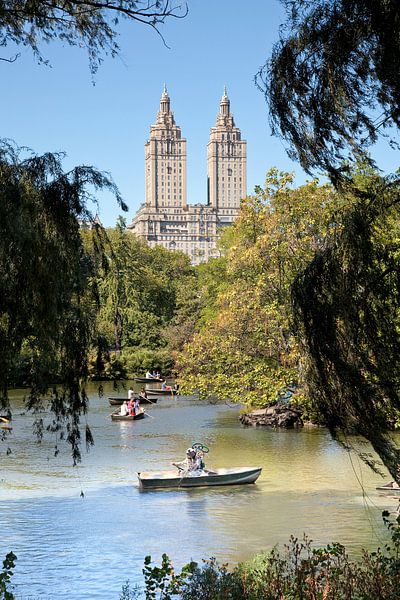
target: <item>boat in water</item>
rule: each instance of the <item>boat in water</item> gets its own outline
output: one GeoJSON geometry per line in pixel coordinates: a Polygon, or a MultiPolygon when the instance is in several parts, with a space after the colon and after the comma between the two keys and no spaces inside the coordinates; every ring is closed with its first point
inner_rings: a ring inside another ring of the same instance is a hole
{"type": "Polygon", "coordinates": [[[178,391],[171,388],[172,389],[166,389],[158,388],[160,389],[154,388],[150,388],[145,390],[148,395],[156,396],[165,395],[177,395],[178,391]]]}
{"type": "Polygon", "coordinates": [[[138,377],[134,379],[136,380],[135,381],[139,383],[149,383],[153,382],[158,383],[162,383],[164,380],[162,378],[154,377],[148,378],[150,377],[138,377]]]}
{"type": "Polygon", "coordinates": [[[392,481],[390,482],[380,486],[377,486],[376,489],[380,491],[399,492],[400,492],[400,487],[398,483],[394,481],[392,481]]]}
{"type": "Polygon", "coordinates": [[[145,410],[141,409],[134,415],[121,415],[119,411],[117,411],[111,414],[111,417],[112,421],[133,421],[143,419],[145,416],[145,410]]]}
{"type": "MultiPolygon", "coordinates": [[[[108,398],[110,406],[116,406],[121,405],[124,401],[128,402],[129,400],[128,398],[116,397],[110,397],[108,398]]],[[[157,402],[157,397],[150,399],[138,396],[137,398],[140,404],[153,404],[157,402]]]]}
{"type": "Polygon", "coordinates": [[[257,480],[261,473],[262,467],[238,467],[236,468],[223,468],[212,470],[191,471],[178,473],[172,470],[168,471],[150,471],[138,473],[139,485],[141,489],[178,488],[186,488],[210,486],[236,485],[253,483],[257,480]]]}

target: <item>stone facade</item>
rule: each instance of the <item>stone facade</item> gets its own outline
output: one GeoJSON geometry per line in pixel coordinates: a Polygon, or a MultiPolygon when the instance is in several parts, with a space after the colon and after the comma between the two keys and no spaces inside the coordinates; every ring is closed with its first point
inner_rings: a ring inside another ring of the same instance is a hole
{"type": "Polygon", "coordinates": [[[190,256],[192,264],[198,264],[218,255],[216,243],[222,228],[232,223],[238,213],[241,199],[246,196],[246,170],[247,166],[246,143],[241,137],[241,132],[235,125],[233,116],[230,112],[230,102],[225,89],[215,127],[211,128],[210,139],[207,148],[208,182],[207,189],[207,204],[187,204],[186,173],[186,141],[181,135],[181,129],[176,125],[170,105],[170,99],[165,86],[155,124],[151,126],[149,139],[145,146],[145,165],[146,197],[128,229],[138,236],[146,239],[150,246],[161,245],[169,249],[182,251],[190,256]]]}

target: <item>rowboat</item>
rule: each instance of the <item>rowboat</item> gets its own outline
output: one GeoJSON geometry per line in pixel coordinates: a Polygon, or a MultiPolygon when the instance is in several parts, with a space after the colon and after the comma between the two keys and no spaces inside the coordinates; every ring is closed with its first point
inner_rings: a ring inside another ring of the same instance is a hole
{"type": "MultiPolygon", "coordinates": [[[[121,405],[124,401],[128,402],[130,400],[127,398],[113,397],[109,397],[109,403],[112,407],[113,406],[121,405]]],[[[140,403],[143,404],[153,404],[157,402],[157,398],[150,400],[146,398],[142,397],[138,397],[140,403]]]]}
{"type": "Polygon", "coordinates": [[[135,378],[135,381],[139,383],[147,383],[151,382],[162,383],[164,380],[161,378],[153,377],[149,378],[143,377],[142,378],[138,377],[139,378],[135,378]]]}
{"type": "Polygon", "coordinates": [[[168,390],[160,388],[161,389],[154,388],[150,388],[145,390],[148,395],[160,396],[158,395],[177,395],[177,390],[173,390],[173,389],[168,390]]]}
{"type": "Polygon", "coordinates": [[[207,470],[180,474],[175,471],[161,471],[157,472],[153,471],[143,472],[138,472],[139,485],[141,489],[176,488],[200,487],[209,486],[236,485],[242,484],[254,483],[258,478],[263,468],[257,467],[239,467],[229,469],[223,468],[212,471],[207,470]]]}
{"type": "Polygon", "coordinates": [[[141,419],[143,419],[145,415],[144,409],[140,409],[135,415],[126,415],[124,416],[119,413],[119,411],[115,412],[111,414],[111,419],[114,421],[133,421],[141,419]]]}
{"type": "Polygon", "coordinates": [[[398,483],[394,481],[392,481],[388,483],[381,486],[377,486],[376,489],[381,491],[400,492],[400,487],[398,483]]]}

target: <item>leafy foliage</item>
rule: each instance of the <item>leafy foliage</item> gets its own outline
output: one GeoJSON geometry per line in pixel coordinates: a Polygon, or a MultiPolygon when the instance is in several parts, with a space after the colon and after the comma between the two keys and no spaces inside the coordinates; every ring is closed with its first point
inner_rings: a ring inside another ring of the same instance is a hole
{"type": "Polygon", "coordinates": [[[358,200],[344,218],[342,229],[328,238],[325,249],[317,254],[307,267],[296,279],[293,290],[295,317],[306,361],[306,377],[310,397],[332,432],[357,433],[367,438],[394,477],[398,478],[399,450],[387,432],[392,430],[400,410],[400,384],[399,367],[400,345],[400,229],[400,180],[396,177],[381,178],[376,173],[355,177],[351,193],[355,194],[355,185],[358,184],[358,200]]]}
{"type": "MultiPolygon", "coordinates": [[[[102,344],[95,344],[100,350],[100,356],[92,356],[92,377],[97,373],[103,378],[105,366],[110,364],[113,349],[123,363],[128,374],[159,368],[163,372],[169,371],[172,365],[171,351],[191,333],[189,318],[193,320],[196,313],[196,278],[187,256],[179,252],[172,252],[160,247],[151,248],[146,243],[127,231],[122,219],[115,229],[107,229],[107,235],[112,249],[97,275],[96,282],[99,292],[100,309],[97,319],[97,335],[102,344]],[[171,345],[163,352],[169,341],[171,345]]],[[[86,247],[93,246],[93,231],[84,233],[86,247]]]]}
{"type": "Polygon", "coordinates": [[[270,120],[274,134],[279,135],[289,143],[289,155],[296,160],[309,172],[315,169],[327,171],[334,180],[343,176],[343,160],[356,161],[365,155],[366,148],[377,141],[379,133],[393,126],[400,127],[400,7],[397,0],[281,0],[287,10],[288,18],[279,41],[274,47],[272,57],[258,74],[257,81],[264,92],[270,109],[270,120]]]}
{"type": "Polygon", "coordinates": [[[327,172],[336,189],[358,200],[342,222],[343,231],[329,238],[325,247],[297,279],[293,294],[295,316],[303,352],[307,355],[306,378],[310,396],[333,432],[359,432],[370,441],[392,474],[398,479],[399,452],[386,433],[398,420],[399,409],[398,386],[398,208],[398,177],[381,178],[370,171],[362,182],[353,165],[363,162],[370,167],[374,164],[366,150],[376,142],[380,133],[388,137],[392,146],[397,147],[396,138],[400,124],[400,6],[398,0],[283,0],[288,16],[280,41],[275,45],[272,57],[259,74],[258,83],[263,86],[270,109],[270,117],[274,133],[289,141],[289,152],[308,172],[318,169],[327,172]]]}
{"type": "Polygon", "coordinates": [[[6,556],[3,562],[3,568],[0,574],[0,600],[14,600],[15,596],[13,594],[10,590],[11,580],[13,574],[13,570],[15,566],[16,555],[12,552],[9,552],[6,556]]]}
{"type": "Polygon", "coordinates": [[[344,546],[335,542],[322,548],[314,548],[310,539],[305,536],[302,540],[292,536],[282,552],[275,548],[269,552],[256,556],[253,560],[240,564],[229,572],[226,565],[221,565],[213,558],[207,561],[201,566],[193,562],[183,568],[179,575],[175,575],[169,558],[164,554],[162,566],[149,571],[148,564],[151,557],[146,558],[145,566],[146,600],[155,599],[158,590],[160,598],[168,600],[171,592],[183,600],[276,600],[276,598],[313,600],[317,599],[326,600],[342,599],[357,600],[397,600],[400,581],[400,570],[399,519],[394,523],[385,512],[384,518],[391,534],[391,542],[373,552],[364,551],[361,559],[357,562],[351,561],[344,546]],[[173,580],[177,583],[175,588],[172,583],[173,580]]]}
{"type": "Polygon", "coordinates": [[[179,592],[186,578],[192,573],[193,569],[197,566],[196,563],[192,562],[183,567],[181,573],[175,573],[172,563],[167,555],[163,553],[162,558],[162,562],[160,567],[155,566],[151,566],[151,556],[145,556],[145,565],[143,571],[145,582],[145,596],[146,600],[156,600],[157,597],[160,600],[172,600],[179,592]]]}
{"type": "MultiPolygon", "coordinates": [[[[11,146],[3,144],[0,149],[0,357],[2,368],[0,372],[0,408],[9,410],[8,390],[15,378],[15,366],[20,367],[22,355],[24,362],[25,385],[29,387],[27,398],[27,408],[38,413],[48,405],[55,418],[49,429],[63,436],[64,424],[68,441],[71,445],[74,461],[80,458],[80,417],[87,410],[87,397],[82,384],[87,375],[87,353],[93,338],[97,306],[97,295],[93,275],[101,259],[102,233],[87,207],[88,200],[94,199],[91,190],[108,189],[115,195],[122,208],[126,209],[113,182],[105,175],[89,167],[78,167],[67,173],[63,173],[60,155],[31,156],[25,159],[11,146]],[[100,242],[91,254],[84,251],[78,223],[81,219],[93,222],[93,238],[100,242]],[[55,389],[55,374],[60,385],[55,389]]],[[[38,417],[35,430],[41,437],[44,422],[38,417]]],[[[87,429],[87,443],[91,443],[90,433],[87,429]]]]}
{"type": "Polygon", "coordinates": [[[212,262],[203,268],[199,286],[204,285],[202,310],[198,330],[178,358],[177,363],[183,389],[198,389],[203,396],[215,396],[254,405],[265,405],[278,399],[288,386],[300,383],[300,357],[291,322],[291,285],[299,271],[305,267],[321,244],[326,231],[331,227],[336,227],[335,211],[340,211],[344,201],[327,186],[319,186],[315,180],[297,189],[291,187],[293,176],[273,169],[268,173],[265,189],[257,188],[255,195],[243,200],[239,217],[223,242],[226,246],[225,257],[212,262]]]}
{"type": "Polygon", "coordinates": [[[161,35],[159,28],[167,18],[181,18],[187,15],[187,4],[180,4],[170,0],[158,0],[151,2],[144,0],[121,0],[117,2],[106,0],[69,0],[46,2],[39,0],[6,0],[1,3],[0,16],[0,45],[4,47],[11,43],[30,47],[40,62],[44,61],[39,46],[40,42],[48,42],[58,39],[69,45],[85,47],[88,51],[91,70],[95,72],[103,54],[117,55],[119,50],[116,40],[117,36],[116,28],[120,19],[141,23],[149,26],[161,35]]]}

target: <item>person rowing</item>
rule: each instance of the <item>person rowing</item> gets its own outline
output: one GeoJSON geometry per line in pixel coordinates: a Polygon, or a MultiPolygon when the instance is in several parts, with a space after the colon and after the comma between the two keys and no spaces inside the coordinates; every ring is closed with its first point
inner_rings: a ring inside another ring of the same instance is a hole
{"type": "Polygon", "coordinates": [[[191,447],[186,450],[186,458],[182,461],[176,462],[172,462],[172,465],[176,466],[180,471],[187,472],[191,472],[196,469],[195,463],[196,455],[196,450],[191,447]]]}
{"type": "Polygon", "coordinates": [[[139,399],[141,398],[143,399],[147,399],[148,397],[147,393],[144,387],[143,386],[139,394],[139,399]]]}
{"type": "Polygon", "coordinates": [[[197,476],[211,474],[215,472],[205,469],[204,452],[208,452],[208,448],[200,444],[194,444],[193,447],[188,448],[186,452],[186,457],[183,461],[177,462],[172,462],[172,465],[176,466],[182,473],[182,476],[197,476]]]}

